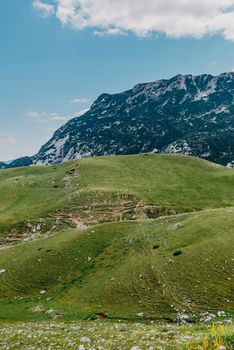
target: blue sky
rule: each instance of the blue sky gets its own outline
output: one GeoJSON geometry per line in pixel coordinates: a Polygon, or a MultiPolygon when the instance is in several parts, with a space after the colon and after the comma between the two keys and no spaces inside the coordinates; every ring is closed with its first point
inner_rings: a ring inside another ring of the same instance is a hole
{"type": "MultiPolygon", "coordinates": [[[[193,28],[191,33],[186,31],[188,24],[184,25],[182,34],[181,28],[162,27],[158,30],[153,27],[145,30],[143,26],[136,28],[135,24],[129,18],[123,23],[133,23],[132,29],[114,19],[103,27],[93,18],[80,28],[71,18],[67,19],[58,14],[58,8],[52,9],[50,13],[46,13],[36,7],[34,0],[1,0],[0,7],[0,160],[9,160],[20,156],[34,154],[44,142],[48,140],[52,133],[68,119],[80,112],[88,108],[97,96],[104,92],[113,93],[128,89],[140,82],[145,82],[173,76],[179,73],[190,73],[194,74],[207,73],[217,74],[227,71],[231,71],[234,67],[234,43],[230,26],[221,33],[220,28],[196,34],[193,28]]],[[[43,4],[47,3],[51,6],[55,6],[56,0],[38,3],[43,4]]],[[[103,0],[97,0],[99,4],[103,0]]],[[[203,30],[200,24],[199,29],[203,30]]]]}

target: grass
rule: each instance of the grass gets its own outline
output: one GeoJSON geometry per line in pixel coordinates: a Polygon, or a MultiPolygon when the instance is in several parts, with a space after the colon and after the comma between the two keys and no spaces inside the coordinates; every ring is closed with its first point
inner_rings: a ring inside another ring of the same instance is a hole
{"type": "Polygon", "coordinates": [[[75,227],[72,217],[78,217],[87,224],[93,224],[124,219],[155,217],[171,213],[185,212],[204,209],[234,206],[234,171],[197,158],[179,156],[146,154],[145,155],[89,158],[62,164],[58,166],[20,168],[0,171],[0,191],[1,195],[0,208],[0,240],[1,244],[17,243],[22,239],[32,235],[32,227],[39,223],[41,228],[37,234],[51,233],[51,231],[59,231],[63,228],[75,227]]]}
{"type": "Polygon", "coordinates": [[[69,172],[73,167],[73,163],[67,163],[59,166],[41,167],[33,167],[19,168],[1,171],[0,172],[0,191],[1,195],[0,208],[0,225],[9,225],[28,220],[38,219],[39,218],[45,216],[59,208],[64,206],[68,201],[71,195],[73,188],[71,181],[75,176],[75,174],[69,177],[69,172]]]}
{"type": "Polygon", "coordinates": [[[89,158],[54,166],[21,168],[0,171],[0,309],[0,348],[9,350],[48,349],[77,349],[81,350],[102,349],[151,350],[155,349],[196,350],[217,350],[222,345],[227,350],[233,349],[233,325],[229,323],[234,315],[233,264],[234,228],[234,172],[219,165],[195,158],[179,156],[150,154],[133,156],[89,158]],[[196,323],[190,325],[170,324],[178,319],[196,323]],[[206,318],[215,320],[215,326],[199,324],[206,318]],[[100,312],[106,316],[105,321],[97,321],[97,316],[100,312]]]}
{"type": "Polygon", "coordinates": [[[233,171],[197,158],[168,155],[139,155],[135,156],[102,157],[82,159],[77,162],[69,162],[58,166],[40,167],[32,167],[0,171],[0,180],[1,200],[0,207],[1,219],[9,218],[13,221],[42,216],[69,203],[72,193],[74,196],[74,190],[93,191],[98,189],[105,192],[119,192],[135,194],[139,198],[151,203],[174,208],[178,210],[188,210],[230,206],[234,204],[234,192],[233,188],[234,178],[233,171]]]}
{"type": "Polygon", "coordinates": [[[196,158],[171,155],[163,155],[147,154],[145,155],[89,158],[85,159],[80,162],[80,175],[79,184],[80,188],[93,191],[94,190],[129,192],[146,201],[147,203],[156,204],[169,208],[173,208],[178,211],[185,211],[218,207],[224,207],[233,205],[234,191],[234,172],[221,166],[196,158]]]}
{"type": "MultiPolygon", "coordinates": [[[[137,323],[132,324],[120,322],[115,323],[111,322],[92,322],[87,322],[66,323],[46,322],[38,322],[36,328],[34,323],[19,324],[1,324],[0,333],[0,344],[1,348],[11,350],[15,349],[20,350],[30,349],[34,350],[38,349],[43,350],[53,349],[60,350],[68,349],[81,350],[101,349],[110,350],[147,350],[152,349],[175,350],[209,350],[219,349],[219,347],[206,347],[206,340],[209,339],[210,343],[216,341],[216,336],[211,333],[211,326],[195,326],[163,325],[152,323],[145,324],[137,323]]],[[[227,350],[233,349],[231,344],[225,340],[234,334],[234,329],[232,325],[223,327],[222,335],[219,342],[227,350]]]]}
{"type": "Polygon", "coordinates": [[[74,229],[66,230],[49,237],[18,245],[1,251],[0,258],[0,267],[6,271],[0,275],[0,297],[1,301],[0,318],[7,319],[6,312],[18,305],[17,299],[23,298],[20,304],[24,311],[23,319],[29,311],[33,320],[31,311],[33,306],[46,303],[46,308],[54,307],[55,302],[58,311],[64,310],[68,318],[73,318],[71,309],[66,311],[66,307],[74,307],[74,313],[84,312],[88,316],[102,311],[112,317],[137,318],[138,313],[143,312],[146,317],[161,318],[174,318],[178,310],[184,310],[188,313],[200,313],[206,311],[218,310],[233,311],[233,284],[232,279],[234,239],[233,235],[234,209],[217,209],[151,220],[103,224],[81,231],[74,229]],[[181,251],[180,256],[174,256],[175,251],[181,251]],[[157,245],[159,249],[153,249],[157,245]]]}

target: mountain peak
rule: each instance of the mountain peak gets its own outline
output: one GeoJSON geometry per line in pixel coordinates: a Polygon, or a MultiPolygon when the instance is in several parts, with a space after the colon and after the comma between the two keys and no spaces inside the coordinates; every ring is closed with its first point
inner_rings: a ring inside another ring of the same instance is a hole
{"type": "Polygon", "coordinates": [[[165,79],[136,85],[131,89],[117,94],[101,94],[86,113],[81,117],[73,119],[56,131],[52,138],[45,144],[35,156],[24,158],[12,164],[22,164],[22,161],[35,165],[57,163],[81,157],[120,154],[133,154],[149,152],[178,153],[197,156],[225,165],[230,164],[234,158],[234,72],[229,72],[215,76],[208,74],[196,75],[188,74],[184,75],[179,74],[167,80],[165,79]]]}

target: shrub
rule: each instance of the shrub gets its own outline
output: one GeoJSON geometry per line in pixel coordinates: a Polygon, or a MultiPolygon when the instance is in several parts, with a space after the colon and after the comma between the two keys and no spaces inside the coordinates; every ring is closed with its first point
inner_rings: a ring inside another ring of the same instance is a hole
{"type": "Polygon", "coordinates": [[[182,251],[180,250],[176,251],[173,253],[173,256],[178,256],[182,254],[182,251]]]}

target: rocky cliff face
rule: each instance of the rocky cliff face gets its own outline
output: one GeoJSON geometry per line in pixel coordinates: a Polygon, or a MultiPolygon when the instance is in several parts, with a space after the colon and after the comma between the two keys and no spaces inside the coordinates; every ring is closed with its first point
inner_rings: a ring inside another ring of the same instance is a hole
{"type": "Polygon", "coordinates": [[[179,153],[198,156],[225,165],[230,164],[234,158],[234,73],[225,73],[218,76],[206,75],[195,76],[191,75],[179,75],[169,80],[160,80],[152,83],[140,84],[128,91],[112,95],[106,94],[101,95],[94,103],[89,111],[82,116],[73,119],[56,131],[52,138],[45,144],[35,156],[31,158],[31,163],[38,165],[62,162],[80,157],[121,154],[134,154],[148,152],[179,153]]]}

